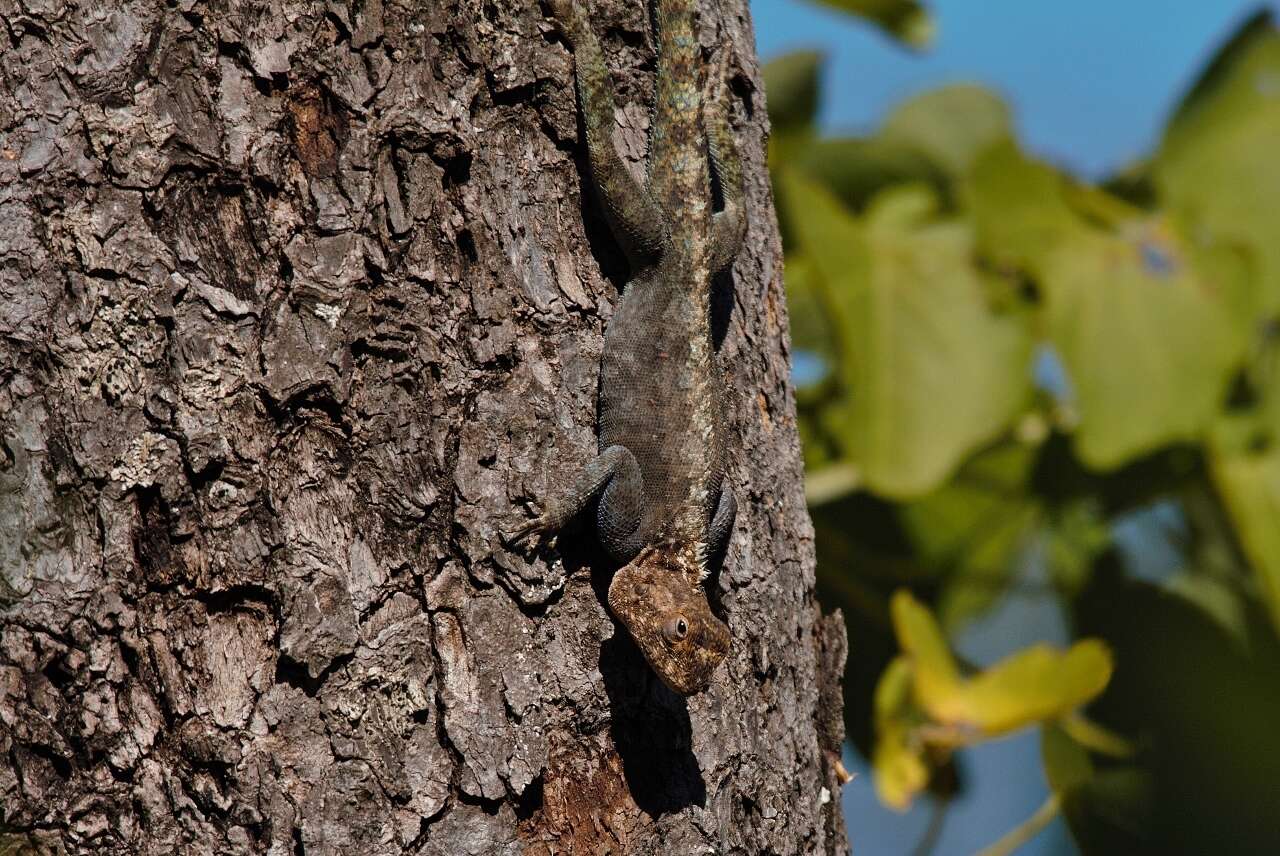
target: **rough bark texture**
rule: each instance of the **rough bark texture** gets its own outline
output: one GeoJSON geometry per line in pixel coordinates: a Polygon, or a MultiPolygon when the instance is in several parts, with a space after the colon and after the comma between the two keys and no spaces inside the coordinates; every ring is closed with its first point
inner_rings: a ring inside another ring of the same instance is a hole
{"type": "MultiPolygon", "coordinates": [[[[549,471],[554,449],[581,461],[593,454],[598,359],[623,260],[588,197],[567,51],[529,0],[200,2],[196,0],[0,0],[0,623],[0,807],[10,843],[56,853],[819,853],[846,847],[832,762],[841,740],[837,682],[844,656],[841,620],[819,618],[788,365],[779,244],[763,164],[764,109],[745,0],[703,5],[702,39],[731,38],[737,58],[735,121],[749,172],[749,246],[716,296],[721,355],[730,370],[730,477],[743,505],[724,569],[710,587],[733,632],[733,652],[706,693],[684,701],[661,686],[602,604],[610,568],[581,526],[560,536],[560,552],[524,558],[499,540],[565,472],[549,471]]],[[[653,56],[642,2],[591,3],[620,88],[619,138],[637,162],[643,157],[653,56]]]]}

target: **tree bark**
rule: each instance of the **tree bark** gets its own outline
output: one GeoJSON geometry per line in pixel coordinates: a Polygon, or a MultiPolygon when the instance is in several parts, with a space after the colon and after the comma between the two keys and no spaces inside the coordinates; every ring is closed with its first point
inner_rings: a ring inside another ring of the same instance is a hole
{"type": "MultiPolygon", "coordinates": [[[[702,37],[709,50],[723,33],[736,46],[735,121],[748,172],[750,238],[730,280],[716,285],[718,348],[729,373],[730,476],[742,506],[726,562],[709,586],[734,635],[731,655],[706,693],[684,700],[662,687],[603,604],[611,567],[581,524],[536,558],[506,550],[500,538],[563,476],[557,455],[584,462],[592,453],[601,336],[626,268],[588,192],[567,51],[537,5],[526,0],[364,0],[356,2],[194,0],[0,1],[0,512],[0,806],[8,844],[48,853],[822,853],[846,849],[834,765],[839,754],[843,621],[819,615],[788,362],[780,248],[764,166],[765,112],[745,0],[703,4],[702,37]]],[[[618,136],[635,162],[643,160],[653,63],[644,3],[598,0],[591,11],[612,58],[621,101],[618,136]]]]}

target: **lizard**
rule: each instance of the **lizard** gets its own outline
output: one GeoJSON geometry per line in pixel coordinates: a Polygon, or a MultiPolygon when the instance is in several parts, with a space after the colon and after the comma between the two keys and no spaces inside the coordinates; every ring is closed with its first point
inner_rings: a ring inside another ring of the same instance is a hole
{"type": "Polygon", "coordinates": [[[593,186],[608,222],[630,263],[630,276],[606,328],[599,385],[598,427],[599,451],[569,486],[546,500],[542,513],[512,533],[515,541],[552,535],[595,500],[597,537],[615,561],[622,563],[608,586],[608,608],[626,628],[653,671],[671,689],[685,697],[703,691],[731,648],[731,630],[711,609],[704,588],[711,558],[724,553],[738,506],[725,477],[724,384],[713,345],[710,323],[711,278],[730,267],[746,237],[742,171],[729,125],[725,75],[728,45],[722,45],[705,100],[700,82],[701,49],[695,31],[695,0],[656,0],[657,68],[646,179],[637,180],[614,146],[615,98],[603,52],[580,0],[548,0],[552,15],[572,48],[576,89],[593,186]],[[721,210],[713,210],[712,175],[720,188],[721,210]]]}

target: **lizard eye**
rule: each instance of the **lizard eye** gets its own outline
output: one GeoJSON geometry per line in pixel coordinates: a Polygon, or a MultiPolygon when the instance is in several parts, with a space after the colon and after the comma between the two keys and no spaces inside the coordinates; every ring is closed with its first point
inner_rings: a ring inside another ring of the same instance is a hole
{"type": "Polygon", "coordinates": [[[687,636],[689,628],[688,623],[683,615],[677,615],[667,621],[663,628],[663,633],[669,642],[676,642],[682,640],[687,636]]]}

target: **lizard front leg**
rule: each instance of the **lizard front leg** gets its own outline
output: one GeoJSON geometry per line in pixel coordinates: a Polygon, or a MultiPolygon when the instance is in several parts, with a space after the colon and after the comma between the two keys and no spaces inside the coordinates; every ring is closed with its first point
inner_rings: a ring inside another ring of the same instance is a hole
{"type": "Polygon", "coordinates": [[[611,553],[620,548],[625,548],[639,526],[643,499],[643,482],[639,466],[633,454],[622,445],[613,445],[590,461],[568,488],[550,498],[546,503],[542,514],[518,527],[506,540],[515,545],[533,536],[539,538],[557,532],[603,491],[598,519],[601,540],[611,553]]]}
{"type": "Polygon", "coordinates": [[[740,159],[728,120],[729,105],[727,87],[728,59],[730,50],[727,42],[721,46],[717,60],[709,76],[709,91],[703,113],[704,130],[707,138],[709,156],[723,199],[723,209],[713,216],[710,246],[710,268],[713,274],[720,273],[732,264],[744,241],[746,224],[743,197],[743,177],[740,159]]]}
{"type": "Polygon", "coordinates": [[[665,221],[658,206],[646,190],[637,182],[615,147],[612,136],[615,119],[615,104],[612,86],[602,50],[583,9],[576,0],[550,0],[549,4],[557,21],[573,47],[576,85],[581,108],[593,182],[614,233],[632,257],[650,257],[659,254],[666,237],[665,221]]]}

